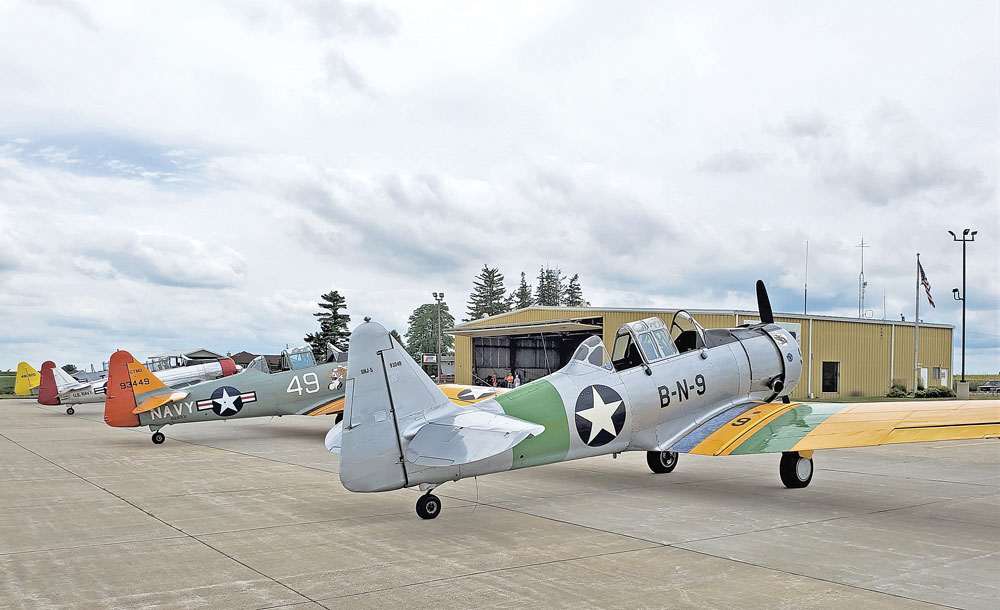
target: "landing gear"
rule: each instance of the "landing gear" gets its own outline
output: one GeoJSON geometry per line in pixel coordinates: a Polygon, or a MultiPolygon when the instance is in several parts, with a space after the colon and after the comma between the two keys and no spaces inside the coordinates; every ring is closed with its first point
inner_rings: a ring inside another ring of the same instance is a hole
{"type": "Polygon", "coordinates": [[[657,473],[668,473],[674,470],[677,464],[678,458],[678,452],[666,451],[659,452],[651,451],[647,453],[647,463],[652,472],[657,473]]]}
{"type": "Polygon", "coordinates": [[[780,478],[785,486],[792,489],[803,488],[809,485],[813,474],[813,461],[811,457],[803,457],[797,452],[783,452],[780,461],[779,468],[780,478]]]}
{"type": "Polygon", "coordinates": [[[430,493],[426,493],[419,498],[416,504],[416,513],[423,519],[434,519],[440,514],[441,508],[441,504],[438,497],[430,493]]]}
{"type": "Polygon", "coordinates": [[[152,442],[157,445],[162,444],[165,440],[165,435],[161,432],[158,431],[153,433],[152,438],[152,442]]]}
{"type": "Polygon", "coordinates": [[[75,409],[71,406],[69,407],[67,407],[66,412],[68,415],[72,415],[75,413],[75,409]]]}

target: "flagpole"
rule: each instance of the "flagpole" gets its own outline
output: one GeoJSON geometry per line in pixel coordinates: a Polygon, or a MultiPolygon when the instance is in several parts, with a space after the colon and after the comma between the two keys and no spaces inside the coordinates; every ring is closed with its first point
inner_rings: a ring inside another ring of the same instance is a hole
{"type": "Polygon", "coordinates": [[[915,298],[914,337],[914,354],[913,377],[913,388],[914,396],[917,390],[919,372],[918,365],[918,350],[919,328],[919,309],[920,269],[919,252],[916,256],[917,261],[916,272],[915,298]]]}

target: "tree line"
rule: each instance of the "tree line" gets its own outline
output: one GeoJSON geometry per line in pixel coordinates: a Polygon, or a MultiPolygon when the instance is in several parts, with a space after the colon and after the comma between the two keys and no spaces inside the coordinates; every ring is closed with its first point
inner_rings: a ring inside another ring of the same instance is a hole
{"type": "Polygon", "coordinates": [[[462,321],[470,321],[536,305],[544,306],[589,307],[590,303],[584,299],[578,273],[567,278],[559,268],[540,267],[534,288],[527,282],[526,273],[522,271],[520,275],[520,283],[516,289],[507,294],[504,284],[504,276],[496,266],[492,268],[485,264],[483,268],[473,281],[473,289],[467,303],[467,317],[462,321]]]}
{"type": "MultiPolygon", "coordinates": [[[[508,293],[504,284],[504,276],[496,266],[492,268],[485,264],[473,281],[473,288],[467,304],[467,317],[462,321],[470,321],[535,305],[548,306],[587,307],[591,305],[584,298],[578,274],[567,277],[559,267],[541,266],[533,288],[527,281],[526,274],[522,271],[518,287],[508,293]]],[[[346,299],[335,290],[320,295],[320,311],[313,314],[319,325],[318,331],[305,334],[304,341],[311,347],[318,363],[327,360],[327,344],[345,352],[348,348],[350,316],[346,312],[346,299]]],[[[437,302],[421,304],[408,317],[406,335],[402,336],[394,329],[390,332],[415,360],[420,361],[420,354],[437,354],[439,327],[437,302]]],[[[447,302],[441,302],[440,310],[441,354],[449,354],[453,351],[454,337],[442,332],[456,324],[447,302]]],[[[436,370],[433,364],[430,370],[436,370]]]]}

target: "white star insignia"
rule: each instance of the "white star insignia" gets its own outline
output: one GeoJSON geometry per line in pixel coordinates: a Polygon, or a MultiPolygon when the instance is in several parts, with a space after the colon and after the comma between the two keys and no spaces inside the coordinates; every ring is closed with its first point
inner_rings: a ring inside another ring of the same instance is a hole
{"type": "Polygon", "coordinates": [[[219,414],[221,415],[228,411],[239,412],[235,405],[235,400],[239,398],[240,394],[234,395],[229,395],[227,390],[223,388],[222,396],[218,398],[214,399],[214,401],[219,407],[219,414]]]}
{"type": "Polygon", "coordinates": [[[591,408],[577,412],[578,415],[591,422],[590,438],[587,441],[588,445],[592,442],[602,430],[606,430],[614,437],[617,433],[612,417],[618,407],[622,404],[622,400],[613,401],[609,403],[605,403],[596,389],[592,388],[593,397],[591,408]]]}

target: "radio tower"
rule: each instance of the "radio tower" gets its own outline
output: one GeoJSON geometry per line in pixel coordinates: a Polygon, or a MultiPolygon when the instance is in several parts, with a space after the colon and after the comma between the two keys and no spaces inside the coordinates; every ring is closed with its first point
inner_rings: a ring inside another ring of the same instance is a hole
{"type": "Polygon", "coordinates": [[[870,247],[870,244],[865,244],[862,233],[861,243],[855,247],[861,248],[861,270],[859,276],[859,319],[864,318],[864,306],[865,292],[867,285],[864,274],[864,249],[870,247]]]}

